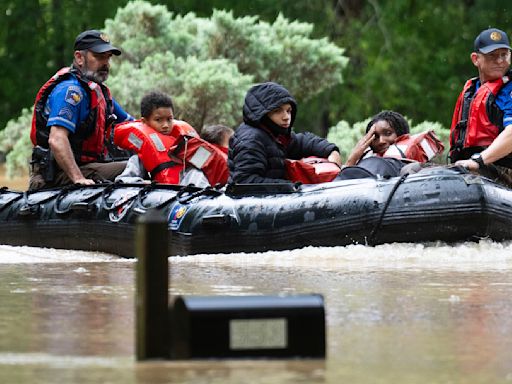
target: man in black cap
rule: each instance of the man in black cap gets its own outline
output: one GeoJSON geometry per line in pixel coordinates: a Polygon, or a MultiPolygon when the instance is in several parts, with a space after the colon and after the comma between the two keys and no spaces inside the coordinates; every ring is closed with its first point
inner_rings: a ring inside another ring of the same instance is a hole
{"type": "Polygon", "coordinates": [[[31,133],[31,139],[33,144],[32,165],[29,189],[35,189],[72,184],[93,184],[99,181],[112,180],[121,173],[126,165],[126,161],[113,161],[111,141],[113,124],[134,119],[126,113],[110,95],[109,89],[103,84],[108,78],[111,57],[120,55],[121,51],[110,43],[107,35],[97,30],[87,30],[77,36],[74,46],[74,58],[71,67],[62,69],[43,85],[36,97],[31,133]]]}
{"type": "Polygon", "coordinates": [[[450,161],[508,186],[512,187],[512,128],[512,74],[510,70],[511,58],[511,49],[508,37],[504,31],[494,28],[483,30],[474,40],[474,50],[471,54],[471,61],[478,70],[479,77],[468,80],[458,98],[453,115],[450,136],[450,161]]]}

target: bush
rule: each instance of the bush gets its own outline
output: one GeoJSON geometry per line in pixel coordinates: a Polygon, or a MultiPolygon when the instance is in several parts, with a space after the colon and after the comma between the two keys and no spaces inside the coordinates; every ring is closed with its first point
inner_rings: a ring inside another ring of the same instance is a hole
{"type": "Polygon", "coordinates": [[[27,174],[29,165],[29,161],[31,154],[32,145],[29,136],[32,118],[33,107],[32,109],[24,109],[19,117],[8,122],[4,130],[0,131],[0,152],[6,155],[7,177],[13,177],[27,174]]]}

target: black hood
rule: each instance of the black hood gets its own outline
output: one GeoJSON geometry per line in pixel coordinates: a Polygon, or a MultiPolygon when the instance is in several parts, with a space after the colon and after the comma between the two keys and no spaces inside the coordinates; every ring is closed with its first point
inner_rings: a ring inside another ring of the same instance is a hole
{"type": "Polygon", "coordinates": [[[292,107],[290,126],[290,130],[293,125],[297,110],[297,105],[295,100],[288,91],[288,90],[279,84],[272,82],[266,82],[254,86],[247,92],[243,108],[243,118],[245,123],[254,126],[260,126],[262,118],[268,113],[286,103],[289,103],[292,107]]]}

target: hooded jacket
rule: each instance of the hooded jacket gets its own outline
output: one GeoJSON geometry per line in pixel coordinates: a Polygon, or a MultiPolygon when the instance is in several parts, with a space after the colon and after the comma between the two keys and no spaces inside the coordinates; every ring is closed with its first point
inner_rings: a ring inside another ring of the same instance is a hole
{"type": "Polygon", "coordinates": [[[337,146],[311,133],[295,133],[291,131],[297,111],[296,101],[284,87],[276,83],[268,82],[253,86],[246,95],[243,110],[243,122],[238,128],[230,141],[228,156],[229,176],[229,183],[245,184],[250,183],[292,183],[286,179],[285,158],[297,160],[310,156],[328,157],[332,151],[338,150],[337,146]],[[285,129],[269,124],[268,113],[286,103],[292,106],[290,128],[285,129]],[[265,127],[261,122],[265,121],[265,127]]]}

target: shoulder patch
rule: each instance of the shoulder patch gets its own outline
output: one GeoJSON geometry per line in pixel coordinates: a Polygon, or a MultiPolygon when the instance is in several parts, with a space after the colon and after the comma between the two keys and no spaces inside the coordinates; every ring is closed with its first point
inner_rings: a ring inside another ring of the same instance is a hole
{"type": "Polygon", "coordinates": [[[74,105],[74,106],[79,104],[83,97],[82,93],[82,89],[78,86],[69,86],[66,93],[65,100],[68,104],[74,105]]]}

